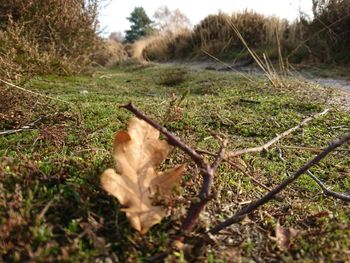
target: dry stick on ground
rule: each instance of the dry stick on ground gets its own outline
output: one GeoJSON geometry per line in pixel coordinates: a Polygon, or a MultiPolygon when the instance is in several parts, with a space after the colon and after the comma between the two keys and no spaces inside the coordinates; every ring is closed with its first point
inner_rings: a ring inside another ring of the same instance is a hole
{"type": "MultiPolygon", "coordinates": [[[[203,177],[203,184],[200,193],[200,202],[196,202],[192,204],[184,221],[181,229],[184,234],[191,231],[195,222],[198,218],[200,213],[203,209],[210,198],[210,192],[212,184],[213,176],[217,169],[221,161],[223,161],[225,156],[225,149],[227,141],[224,142],[212,165],[207,164],[203,157],[184,143],[180,139],[152,120],[140,111],[130,103],[120,107],[127,109],[139,118],[145,121],[163,134],[167,139],[169,143],[181,149],[191,157],[194,162],[198,165],[203,177]]],[[[297,179],[301,175],[318,163],[331,152],[336,148],[342,145],[346,142],[350,140],[350,131],[348,134],[333,142],[325,149],[313,159],[297,170],[293,175],[289,177],[262,198],[248,205],[239,211],[232,217],[220,223],[207,232],[211,234],[216,234],[227,227],[242,220],[244,216],[252,212],[272,199],[280,192],[297,179]]],[[[169,252],[170,250],[153,257],[159,259],[164,258],[169,252]]],[[[268,147],[278,140],[282,136],[279,136],[263,146],[268,147]]],[[[309,117],[302,122],[302,125],[296,127],[300,127],[313,118],[309,117]]],[[[295,127],[289,130],[288,134],[296,129],[295,127]]],[[[183,241],[183,236],[177,239],[177,241],[183,241]]],[[[321,113],[321,115],[325,114],[328,110],[321,113]]],[[[202,239],[200,245],[205,241],[202,239]]],[[[253,149],[260,149],[258,146],[253,149]]],[[[256,152],[256,150],[247,152],[256,152]]],[[[261,147],[262,150],[267,148],[261,147]]]]}
{"type": "Polygon", "coordinates": [[[31,123],[27,125],[22,126],[22,127],[17,129],[7,130],[0,132],[0,135],[6,135],[20,132],[26,130],[33,129],[35,125],[41,121],[42,119],[42,117],[40,117],[40,118],[31,123]]]}
{"type": "Polygon", "coordinates": [[[325,195],[331,196],[336,198],[341,199],[341,200],[350,202],[350,195],[348,195],[341,193],[336,192],[331,190],[324,184],[323,184],[321,180],[320,180],[314,175],[309,171],[307,171],[308,176],[312,178],[322,189],[325,195]]]}
{"type": "MultiPolygon", "coordinates": [[[[272,190],[258,181],[252,176],[247,173],[241,169],[233,162],[229,160],[229,157],[237,157],[244,154],[249,153],[265,151],[274,144],[284,137],[285,137],[296,130],[302,127],[312,120],[324,115],[329,111],[329,109],[325,109],[325,110],[321,112],[309,117],[305,119],[300,123],[298,125],[291,128],[279,135],[274,138],[263,145],[258,147],[248,148],[246,149],[233,151],[227,154],[228,158],[225,158],[224,161],[228,162],[228,163],[244,173],[246,175],[252,179],[252,181],[259,185],[261,187],[269,191],[271,191],[272,190]]],[[[201,150],[197,150],[198,153],[207,154],[207,155],[216,156],[216,154],[207,151],[201,150]]]]}
{"type": "Polygon", "coordinates": [[[331,152],[336,148],[344,144],[345,142],[350,141],[350,132],[333,142],[313,159],[311,160],[300,168],[291,176],[286,179],[279,185],[272,190],[263,197],[245,207],[239,211],[232,217],[220,223],[216,226],[207,231],[211,234],[216,234],[225,228],[233,224],[241,221],[244,217],[246,215],[252,212],[269,201],[277,195],[280,192],[285,189],[288,185],[295,181],[298,177],[309,170],[310,168],[318,163],[331,152]]]}
{"type": "Polygon", "coordinates": [[[0,79],[0,83],[1,82],[7,85],[20,90],[31,94],[46,98],[57,101],[65,103],[72,105],[74,103],[57,98],[46,95],[36,92],[20,87],[7,81],[0,79]]]}
{"type": "MultiPolygon", "coordinates": [[[[169,143],[170,144],[179,148],[189,155],[199,168],[201,174],[203,178],[203,182],[202,187],[199,194],[199,201],[192,202],[187,215],[183,222],[181,229],[184,234],[191,232],[201,212],[204,208],[207,203],[211,198],[211,189],[214,175],[219,165],[225,157],[225,149],[227,144],[227,140],[222,141],[222,146],[220,150],[216,156],[214,161],[211,165],[205,161],[203,157],[198,153],[183,142],[176,136],[172,134],[165,128],[161,126],[157,123],[141,112],[135,107],[131,103],[121,106],[121,107],[126,109],[133,113],[137,117],[145,121],[163,134],[166,138],[169,143]]],[[[183,235],[176,240],[181,241],[183,240],[183,235]]]]}
{"type": "MultiPolygon", "coordinates": [[[[312,174],[310,170],[308,170],[307,173],[311,179],[313,179],[322,189],[325,195],[331,196],[339,199],[345,201],[350,201],[350,195],[344,194],[345,193],[340,193],[330,190],[326,185],[322,183],[322,181],[318,179],[315,175],[312,174]]],[[[279,157],[282,162],[287,163],[287,161],[283,158],[281,149],[279,147],[279,157]]],[[[337,149],[338,151],[340,150],[338,149],[337,149]]]]}
{"type": "MultiPolygon", "coordinates": [[[[316,152],[320,152],[324,149],[320,148],[310,147],[301,146],[285,145],[279,145],[280,148],[289,149],[303,150],[307,151],[316,152]]],[[[346,151],[350,152],[350,149],[346,149],[342,148],[343,149],[337,149],[335,150],[339,152],[343,151],[346,151]]]]}
{"type": "MultiPolygon", "coordinates": [[[[247,169],[242,169],[241,167],[231,160],[230,160],[226,158],[222,160],[225,162],[226,162],[232,166],[236,169],[243,173],[245,175],[249,177],[254,183],[258,185],[264,189],[268,191],[271,191],[271,189],[262,183],[260,182],[250,174],[245,170],[247,169]]],[[[216,156],[216,154],[211,152],[199,149],[195,150],[199,153],[208,155],[212,156],[216,156]]]]}
{"type": "Polygon", "coordinates": [[[303,120],[301,123],[277,136],[263,145],[258,147],[249,148],[230,152],[227,155],[227,157],[235,157],[244,154],[248,153],[265,151],[272,145],[278,141],[282,138],[285,137],[296,130],[302,127],[307,123],[312,120],[316,118],[326,114],[329,110],[330,109],[326,109],[320,113],[318,113],[303,120]]]}

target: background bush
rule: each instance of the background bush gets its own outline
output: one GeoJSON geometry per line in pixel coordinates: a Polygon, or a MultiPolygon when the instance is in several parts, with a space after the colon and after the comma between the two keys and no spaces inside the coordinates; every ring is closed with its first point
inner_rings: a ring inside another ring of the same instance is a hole
{"type": "Polygon", "coordinates": [[[277,59],[280,55],[290,62],[299,63],[305,62],[310,63],[328,63],[332,62],[346,64],[350,62],[350,0],[313,0],[313,18],[303,15],[292,23],[280,18],[262,15],[252,11],[245,11],[229,15],[221,12],[217,14],[207,16],[192,29],[173,33],[159,35],[148,40],[147,45],[143,45],[143,55],[146,59],[162,61],[170,59],[208,57],[202,52],[205,51],[221,59],[227,60],[241,58],[245,58],[250,56],[245,47],[234,31],[232,26],[236,27],[247,43],[259,55],[266,54],[271,59],[277,59]]]}
{"type": "Polygon", "coordinates": [[[304,40],[310,51],[310,54],[319,62],[329,62],[346,63],[350,62],[350,0],[321,0],[317,1],[313,0],[313,11],[314,17],[312,20],[302,19],[302,23],[304,24],[305,36],[304,40]]]}
{"type": "MultiPolygon", "coordinates": [[[[152,60],[165,60],[195,57],[205,57],[204,51],[220,58],[228,59],[233,58],[239,54],[243,57],[248,56],[248,52],[243,52],[245,47],[234,31],[232,26],[235,26],[243,36],[249,47],[256,49],[259,52],[267,52],[270,56],[277,57],[277,37],[279,38],[281,45],[294,39],[296,35],[292,31],[287,21],[274,17],[269,17],[250,11],[244,11],[244,12],[228,15],[224,13],[220,13],[213,15],[209,15],[191,30],[187,29],[181,30],[175,33],[171,33],[154,37],[144,48],[143,54],[145,58],[152,60]]],[[[289,48],[291,49],[295,46],[289,48]]]]}
{"type": "Polygon", "coordinates": [[[95,65],[96,63],[98,67],[99,66],[108,67],[116,65],[125,60],[128,58],[128,54],[125,49],[123,44],[120,42],[115,40],[109,39],[102,41],[99,47],[94,54],[93,60],[95,65]]]}
{"type": "Polygon", "coordinates": [[[98,24],[97,16],[98,14],[98,0],[2,0],[0,3],[0,69],[0,77],[13,78],[17,78],[23,74],[35,74],[50,73],[69,74],[81,72],[85,70],[91,65],[94,51],[97,49],[101,42],[97,34],[98,24]]]}

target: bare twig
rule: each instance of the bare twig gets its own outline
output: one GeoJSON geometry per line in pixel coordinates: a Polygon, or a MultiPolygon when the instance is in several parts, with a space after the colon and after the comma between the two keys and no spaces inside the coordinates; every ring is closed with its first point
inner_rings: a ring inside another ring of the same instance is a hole
{"type": "MultiPolygon", "coordinates": [[[[130,103],[120,107],[127,109],[162,133],[165,136],[169,143],[179,148],[189,155],[198,166],[203,179],[203,183],[199,195],[199,201],[194,201],[191,205],[181,227],[181,235],[175,238],[174,242],[182,242],[186,234],[192,230],[200,214],[211,197],[211,191],[214,175],[220,163],[225,160],[225,149],[227,142],[226,140],[222,142],[222,146],[218,154],[211,154],[216,158],[210,166],[200,154],[200,152],[194,150],[187,145],[179,138],[172,134],[140,111],[130,103]]],[[[350,140],[350,133],[333,142],[325,149],[314,158],[300,168],[291,176],[286,179],[279,185],[267,193],[266,195],[243,208],[230,218],[220,223],[208,231],[207,234],[216,234],[227,227],[242,220],[244,216],[252,212],[272,199],[289,185],[310,169],[310,168],[318,163],[332,151],[346,142],[350,140]]],[[[265,150],[281,138],[286,136],[295,130],[301,127],[311,120],[328,112],[328,108],[327,110],[305,119],[298,125],[292,128],[273,139],[262,146],[234,152],[231,152],[229,156],[236,156],[240,154],[265,150]]],[[[164,258],[173,250],[170,248],[156,257],[158,258],[164,258]]],[[[201,239],[200,246],[207,242],[201,239]]]]}
{"type": "Polygon", "coordinates": [[[261,146],[250,148],[240,150],[232,151],[227,154],[227,157],[234,157],[248,153],[259,152],[265,151],[270,147],[277,142],[282,138],[285,137],[296,130],[302,127],[307,123],[316,118],[325,115],[329,110],[330,109],[326,109],[320,113],[318,113],[305,119],[300,123],[296,126],[291,128],[283,133],[278,135],[274,138],[263,145],[261,146]]]}
{"type": "Polygon", "coordinates": [[[240,98],[240,100],[238,101],[242,102],[254,104],[261,104],[261,102],[256,100],[252,100],[248,99],[240,98]]]}
{"type": "Polygon", "coordinates": [[[223,229],[229,226],[242,220],[244,216],[252,212],[272,199],[277,194],[286,188],[289,184],[293,182],[301,175],[309,170],[310,168],[318,163],[331,152],[336,148],[342,145],[346,142],[350,140],[350,132],[333,142],[313,159],[311,160],[300,168],[291,176],[286,179],[279,185],[272,190],[263,197],[243,208],[230,218],[220,223],[208,231],[211,234],[215,234],[219,232],[223,229]]]}
{"type": "MultiPolygon", "coordinates": [[[[280,148],[289,149],[303,150],[307,151],[316,152],[320,152],[324,149],[320,148],[310,147],[301,146],[285,145],[279,145],[280,148]]],[[[338,152],[342,151],[346,152],[346,151],[350,152],[350,149],[346,149],[342,148],[341,149],[337,149],[334,151],[340,151],[338,152]]]]}
{"type": "Polygon", "coordinates": [[[350,195],[348,195],[341,193],[336,192],[331,190],[324,184],[323,184],[321,180],[320,180],[314,175],[309,171],[307,171],[308,176],[314,180],[322,189],[325,195],[331,196],[339,199],[345,201],[350,202],[350,195]]]}
{"type": "MultiPolygon", "coordinates": [[[[187,215],[183,222],[181,229],[186,233],[191,231],[199,216],[199,215],[211,197],[211,191],[213,180],[214,175],[220,163],[223,159],[225,154],[225,148],[227,144],[227,140],[224,140],[221,148],[214,161],[212,165],[204,167],[206,169],[201,169],[201,173],[203,178],[203,182],[201,190],[199,194],[199,202],[193,202],[190,207],[187,215]]],[[[183,236],[177,239],[182,241],[183,236]]]]}
{"type": "Polygon", "coordinates": [[[42,119],[42,117],[40,117],[40,118],[29,124],[21,127],[21,128],[9,130],[7,130],[0,132],[0,135],[7,135],[16,133],[26,130],[33,129],[35,125],[41,121],[42,119]]]}
{"type": "MultiPolygon", "coordinates": [[[[317,178],[314,174],[313,175],[309,169],[307,172],[307,173],[311,179],[313,179],[322,189],[325,195],[331,196],[342,200],[345,201],[350,201],[350,196],[345,194],[336,192],[329,189],[326,185],[322,183],[322,181],[317,178]]],[[[283,158],[281,149],[279,147],[279,157],[282,162],[287,163],[287,161],[283,158]]],[[[337,150],[339,150],[338,148],[337,150]]]]}
{"type": "Polygon", "coordinates": [[[36,92],[20,87],[14,84],[4,80],[0,79],[0,83],[1,82],[7,85],[20,90],[25,92],[29,93],[46,98],[53,100],[58,101],[72,105],[72,102],[70,102],[57,98],[46,95],[36,92]]]}
{"type": "Polygon", "coordinates": [[[227,145],[228,142],[227,139],[225,139],[222,144],[221,148],[219,152],[216,156],[216,158],[211,166],[211,168],[213,172],[214,173],[215,173],[219,165],[225,158],[225,149],[227,145]]]}
{"type": "MultiPolygon", "coordinates": [[[[268,191],[271,191],[271,188],[268,187],[264,184],[260,182],[255,178],[250,173],[245,170],[247,169],[243,169],[233,161],[226,158],[224,158],[223,161],[226,162],[241,172],[248,177],[256,184],[262,188],[268,191]]],[[[199,149],[195,150],[199,153],[212,156],[216,156],[216,154],[211,152],[199,149]]]]}
{"type": "Polygon", "coordinates": [[[144,120],[146,122],[152,126],[164,135],[170,144],[179,148],[189,155],[193,160],[196,164],[202,168],[205,168],[203,157],[184,143],[185,142],[182,142],[180,138],[176,136],[171,133],[165,128],[161,126],[157,123],[141,112],[131,103],[126,104],[119,107],[124,108],[131,112],[140,119],[144,120]]]}
{"type": "MultiPolygon", "coordinates": [[[[203,183],[199,195],[199,201],[193,201],[189,209],[186,217],[183,222],[181,229],[183,234],[191,231],[195,223],[198,219],[199,215],[211,197],[211,191],[213,180],[214,175],[220,163],[223,159],[225,155],[225,148],[227,143],[227,139],[223,141],[222,146],[213,163],[214,164],[209,165],[200,154],[181,141],[181,139],[171,133],[165,128],[161,126],[140,111],[130,103],[127,104],[120,107],[127,109],[134,114],[134,115],[143,120],[152,126],[164,135],[170,144],[176,146],[182,150],[189,155],[192,159],[198,166],[201,174],[203,178],[203,183]]],[[[177,240],[182,240],[184,236],[177,238],[177,240]]]]}

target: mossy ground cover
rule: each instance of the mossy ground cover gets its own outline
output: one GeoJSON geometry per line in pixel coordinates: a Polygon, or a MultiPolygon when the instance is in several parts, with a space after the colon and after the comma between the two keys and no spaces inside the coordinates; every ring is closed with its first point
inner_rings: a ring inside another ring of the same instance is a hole
{"type": "MultiPolygon", "coordinates": [[[[303,119],[326,108],[328,92],[304,83],[288,80],[285,88],[275,89],[263,77],[252,76],[252,82],[232,73],[189,70],[181,81],[164,86],[166,75],[179,69],[156,65],[127,65],[107,70],[100,70],[89,76],[62,77],[58,76],[35,77],[23,84],[24,88],[64,100],[70,103],[57,102],[1,87],[2,100],[11,93],[12,102],[0,108],[1,130],[16,128],[41,118],[35,129],[0,137],[0,253],[2,261],[89,261],[109,259],[120,262],[139,262],[169,246],[169,235],[175,234],[187,209],[200,187],[200,176],[191,160],[178,150],[174,151],[163,167],[185,162],[188,168],[181,185],[180,194],[172,205],[169,216],[143,237],[131,228],[117,200],[104,192],[99,185],[99,176],[106,169],[114,166],[111,151],[114,132],[125,128],[131,114],[117,106],[132,101],[137,107],[180,137],[193,148],[216,152],[220,146],[213,133],[223,134],[230,140],[229,149],[237,149],[260,145],[299,123],[303,119]],[[185,98],[174,107],[174,96],[185,98]],[[247,100],[259,102],[250,104],[247,100]]],[[[226,229],[203,254],[194,258],[190,255],[187,260],[214,262],[243,261],[320,261],[350,261],[350,205],[323,195],[318,186],[305,174],[277,198],[256,211],[241,223],[226,229]],[[275,240],[276,224],[298,231],[288,249],[281,248],[275,240]]],[[[256,180],[268,187],[272,188],[315,155],[317,151],[350,128],[350,116],[333,106],[329,113],[317,119],[280,141],[266,153],[243,155],[238,162],[247,166],[256,180]],[[313,147],[314,151],[299,147],[313,147]]],[[[225,163],[220,166],[215,178],[214,197],[194,230],[200,231],[231,215],[246,203],[262,196],[267,191],[257,185],[246,175],[225,163]]],[[[350,151],[335,151],[311,171],[333,189],[342,192],[350,190],[350,151]]],[[[175,252],[174,257],[180,260],[184,257],[175,252]]]]}

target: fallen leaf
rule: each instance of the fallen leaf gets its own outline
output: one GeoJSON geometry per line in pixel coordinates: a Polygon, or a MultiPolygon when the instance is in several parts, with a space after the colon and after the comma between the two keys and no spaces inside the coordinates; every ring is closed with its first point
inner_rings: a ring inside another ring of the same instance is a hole
{"type": "Polygon", "coordinates": [[[104,172],[101,177],[101,183],[104,190],[116,197],[125,208],[121,209],[124,211],[131,224],[135,229],[144,234],[154,225],[160,222],[165,215],[167,210],[164,206],[156,206],[152,204],[152,199],[157,193],[157,197],[164,198],[164,201],[168,201],[171,197],[172,191],[179,183],[185,169],[184,164],[163,173],[155,170],[162,163],[169,153],[171,148],[165,140],[159,140],[159,132],[154,128],[145,122],[137,118],[131,118],[128,125],[128,130],[116,133],[114,141],[114,157],[116,161],[118,174],[114,169],[109,169],[104,172]]]}
{"type": "Polygon", "coordinates": [[[295,229],[291,228],[286,228],[279,225],[281,224],[277,223],[275,230],[276,236],[276,240],[278,247],[282,250],[289,250],[291,247],[291,240],[298,235],[299,231],[295,229]]]}

